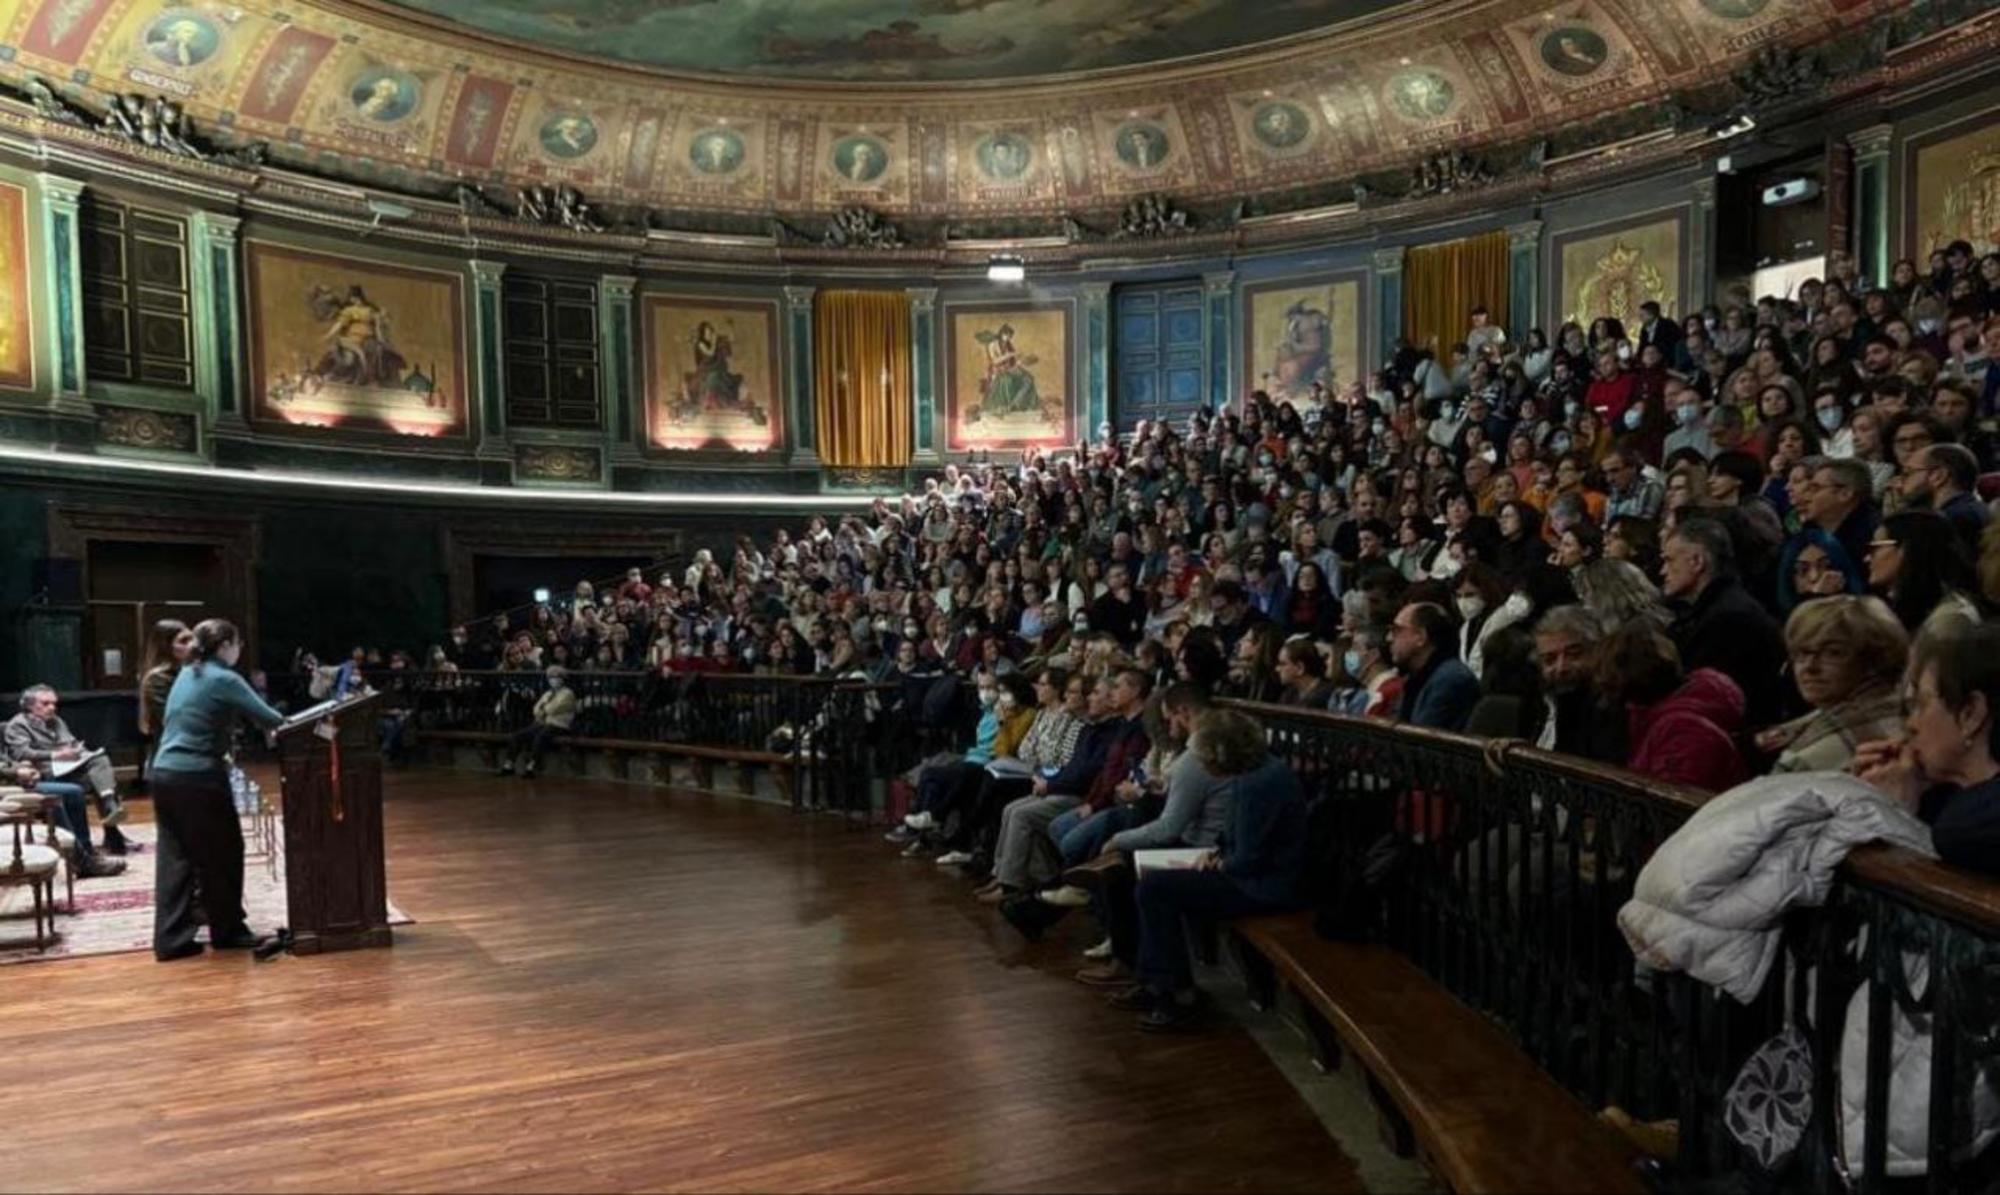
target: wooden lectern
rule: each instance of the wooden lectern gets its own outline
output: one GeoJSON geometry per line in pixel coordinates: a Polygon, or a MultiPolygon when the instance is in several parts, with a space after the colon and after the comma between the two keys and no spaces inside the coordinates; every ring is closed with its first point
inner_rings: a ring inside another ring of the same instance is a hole
{"type": "Polygon", "coordinates": [[[380,694],[320,706],[293,716],[275,732],[280,761],[287,893],[294,954],[392,945],[387,909],[383,835],[381,765],[377,741],[380,694]]]}

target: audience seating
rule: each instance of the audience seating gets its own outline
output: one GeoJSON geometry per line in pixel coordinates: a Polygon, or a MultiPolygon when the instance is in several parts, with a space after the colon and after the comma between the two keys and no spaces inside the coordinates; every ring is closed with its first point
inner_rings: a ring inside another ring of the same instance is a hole
{"type": "Polygon", "coordinates": [[[1519,1049],[1500,1026],[1456,999],[1398,953],[1384,946],[1331,941],[1316,934],[1311,912],[1241,919],[1232,925],[1234,943],[1254,1000],[1265,1010],[1275,1008],[1279,981],[1297,997],[1322,1070],[1339,1069],[1346,1054],[1361,1066],[1391,1147],[1402,1157],[1415,1153],[1454,1192],[1645,1192],[1634,1150],[1519,1049]]]}

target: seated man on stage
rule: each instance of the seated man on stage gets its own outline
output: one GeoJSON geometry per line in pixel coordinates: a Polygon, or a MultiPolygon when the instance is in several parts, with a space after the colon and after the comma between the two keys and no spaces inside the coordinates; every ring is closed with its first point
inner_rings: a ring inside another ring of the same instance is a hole
{"type": "Polygon", "coordinates": [[[60,802],[55,811],[55,820],[58,828],[68,833],[74,841],[75,871],[79,877],[93,878],[120,874],[126,870],[125,860],[108,858],[95,852],[90,841],[84,791],[79,785],[44,779],[34,765],[23,762],[0,766],[0,782],[16,784],[33,792],[58,798],[60,802]]]}
{"type": "MultiPolygon", "coordinates": [[[[36,684],[20,694],[20,711],[5,724],[3,734],[6,755],[13,761],[31,764],[45,777],[53,778],[57,765],[84,757],[89,753],[58,715],[59,699],[55,690],[47,684],[36,684]]],[[[104,830],[104,850],[111,855],[124,855],[128,845],[118,826],[126,811],[118,793],[114,768],[108,757],[100,754],[68,777],[70,782],[80,784],[94,798],[104,830]]],[[[78,825],[79,838],[87,838],[87,826],[78,825]]]]}

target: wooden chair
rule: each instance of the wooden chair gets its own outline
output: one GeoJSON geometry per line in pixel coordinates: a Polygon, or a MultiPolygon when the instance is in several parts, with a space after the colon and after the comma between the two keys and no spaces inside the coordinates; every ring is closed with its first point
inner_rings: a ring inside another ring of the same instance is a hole
{"type": "Polygon", "coordinates": [[[0,801],[0,823],[12,830],[12,855],[0,869],[0,887],[27,885],[32,893],[36,950],[45,950],[56,939],[55,922],[54,877],[61,858],[60,852],[53,846],[33,842],[33,826],[44,823],[46,815],[39,802],[24,802],[10,796],[0,801]]]}
{"type": "MultiPolygon", "coordinates": [[[[42,793],[14,788],[0,788],[0,818],[17,815],[38,819],[47,833],[46,846],[55,849],[62,862],[67,904],[65,911],[73,914],[76,910],[74,887],[77,860],[74,848],[64,850],[59,836],[56,816],[59,800],[42,793]]],[[[34,823],[24,824],[24,845],[36,845],[34,823]]]]}

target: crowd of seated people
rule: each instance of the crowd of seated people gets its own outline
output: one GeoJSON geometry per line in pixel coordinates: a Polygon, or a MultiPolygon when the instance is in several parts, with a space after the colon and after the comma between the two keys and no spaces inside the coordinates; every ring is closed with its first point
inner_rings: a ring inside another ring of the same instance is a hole
{"type": "MultiPolygon", "coordinates": [[[[970,682],[981,704],[973,738],[911,773],[913,807],[893,837],[973,876],[972,892],[1032,934],[1067,909],[1094,908],[1107,931],[1086,972],[1157,1024],[1183,1024],[1187,977],[1147,935],[1168,933],[1150,901],[1284,903],[1298,791],[1213,703],[1225,697],[1509,738],[1710,790],[1770,771],[1882,767],[1905,735],[1910,691],[1962,706],[1965,689],[1919,688],[1908,665],[1981,623],[2000,594],[2000,545],[1979,483],[1993,469],[2000,402],[2000,258],[1957,244],[1871,288],[1839,254],[1792,298],[1732,298],[1678,320],[1649,302],[1632,328],[1609,316],[1512,341],[1478,311],[1450,355],[1401,343],[1388,367],[1359,384],[1292,403],[1258,392],[1234,409],[997,466],[948,467],[916,493],[764,541],[750,535],[649,579],[644,572],[454,634],[427,655],[430,668],[829,676],[879,681],[951,675],[970,682]],[[1097,873],[1141,843],[1205,849],[1202,881],[1097,873]]],[[[554,732],[539,714],[519,740],[527,754],[554,732]]],[[[1958,860],[2000,871],[2000,852],[1971,849],[1958,860]]]]}

